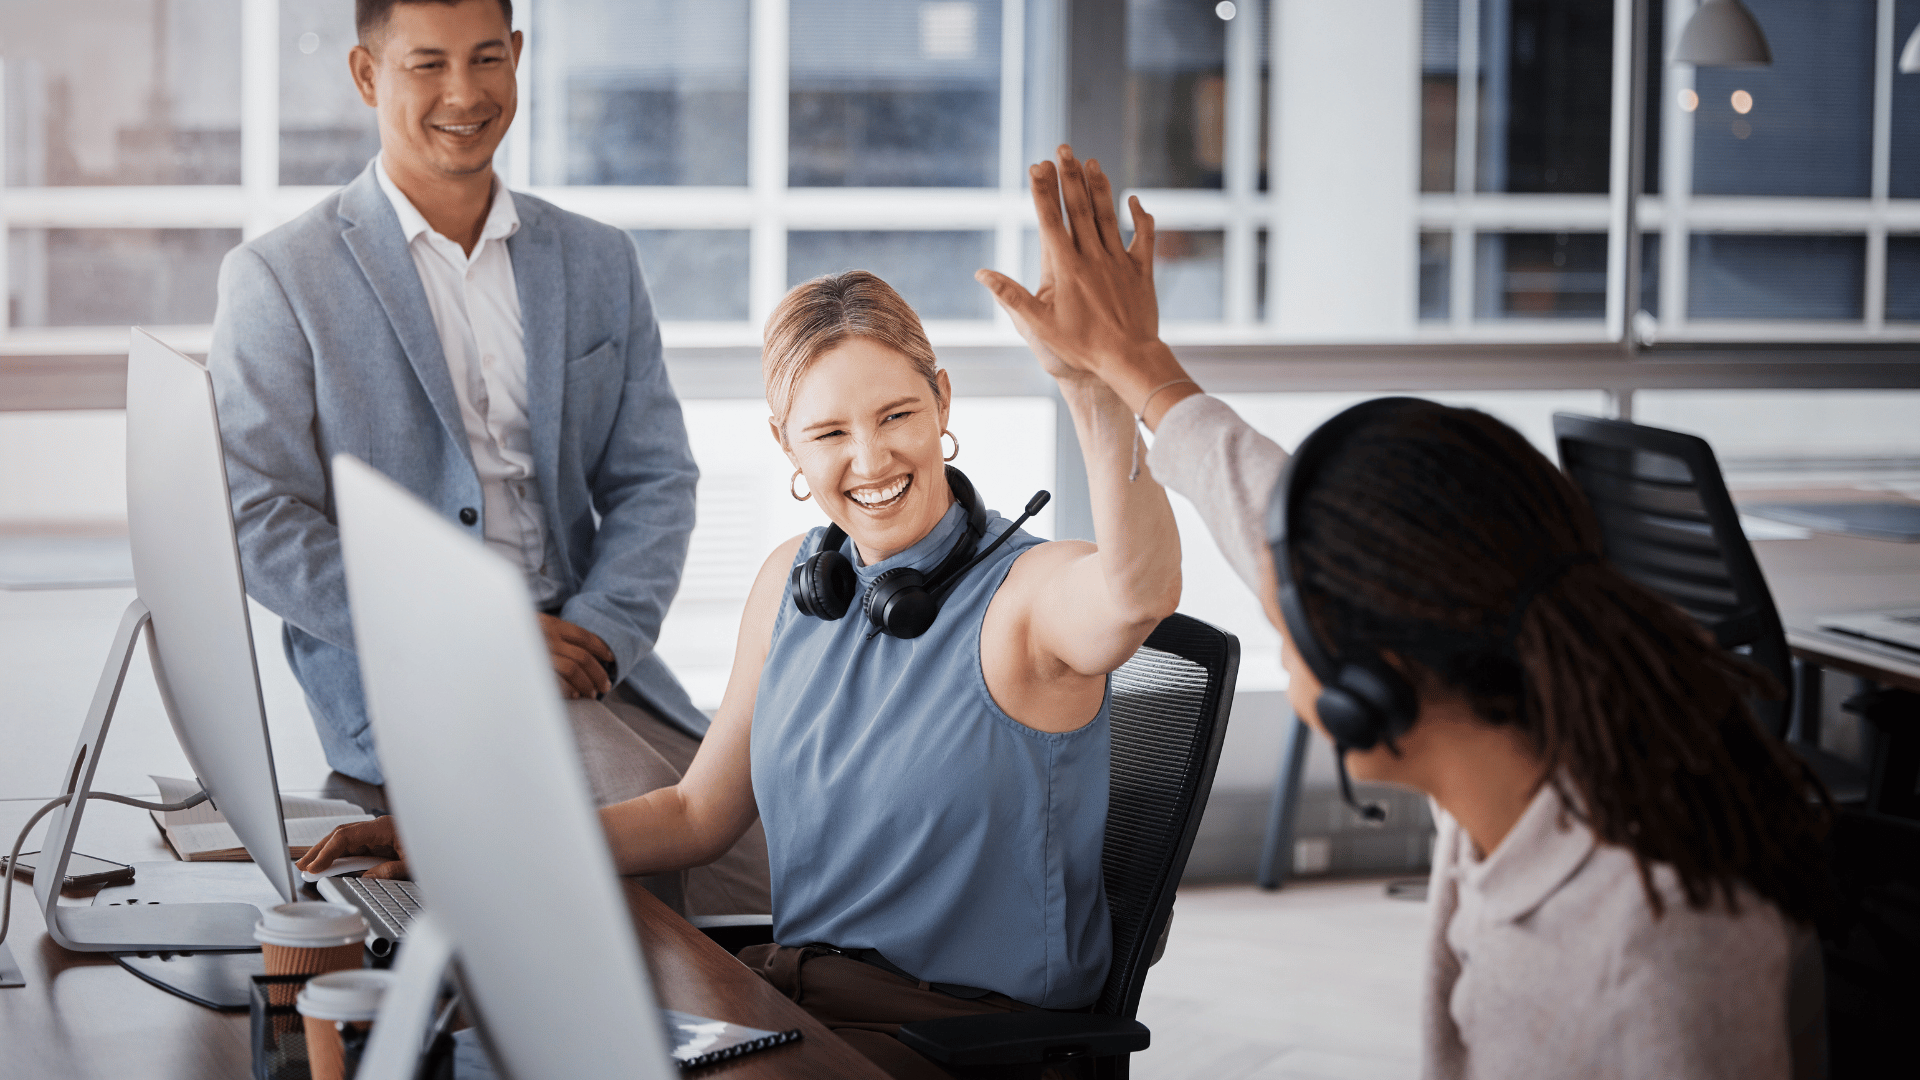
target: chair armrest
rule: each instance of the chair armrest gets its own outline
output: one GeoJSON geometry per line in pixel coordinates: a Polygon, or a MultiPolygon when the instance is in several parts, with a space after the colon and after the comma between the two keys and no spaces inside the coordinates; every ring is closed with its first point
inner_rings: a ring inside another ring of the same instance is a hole
{"type": "Polygon", "coordinates": [[[959,1016],[902,1024],[897,1036],[902,1043],[939,1063],[957,1066],[1025,1064],[1072,1057],[1102,1057],[1122,1055],[1147,1049],[1151,1032],[1136,1020],[1106,1015],[1062,1012],[1027,1012],[959,1016]]]}
{"type": "Polygon", "coordinates": [[[770,914],[743,915],[692,916],[688,921],[729,953],[736,954],[742,949],[752,946],[773,943],[770,914]]]}

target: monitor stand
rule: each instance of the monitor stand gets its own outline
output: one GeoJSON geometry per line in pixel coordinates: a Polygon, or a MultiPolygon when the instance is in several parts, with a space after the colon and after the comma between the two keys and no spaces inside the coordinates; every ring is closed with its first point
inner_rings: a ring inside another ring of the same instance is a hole
{"type": "Polygon", "coordinates": [[[135,906],[84,907],[61,906],[58,902],[100,755],[133,652],[144,630],[151,637],[149,609],[136,597],[123,614],[78,742],[67,767],[64,791],[72,799],[52,813],[34,886],[49,935],[64,949],[83,952],[236,951],[258,949],[253,933],[261,911],[251,903],[163,903],[135,906]]]}

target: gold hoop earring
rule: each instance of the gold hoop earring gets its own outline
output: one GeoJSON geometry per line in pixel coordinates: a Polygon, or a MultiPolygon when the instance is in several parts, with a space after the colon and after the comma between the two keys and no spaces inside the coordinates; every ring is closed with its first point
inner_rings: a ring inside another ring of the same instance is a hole
{"type": "Polygon", "coordinates": [[[797,469],[790,479],[790,484],[789,488],[791,497],[797,501],[804,502],[809,500],[813,494],[810,489],[804,495],[795,490],[795,482],[799,480],[803,477],[803,470],[797,469]]]}
{"type": "Polygon", "coordinates": [[[942,429],[942,436],[953,440],[953,451],[943,457],[943,461],[950,462],[956,459],[960,451],[960,448],[957,437],[951,431],[942,429]]]}

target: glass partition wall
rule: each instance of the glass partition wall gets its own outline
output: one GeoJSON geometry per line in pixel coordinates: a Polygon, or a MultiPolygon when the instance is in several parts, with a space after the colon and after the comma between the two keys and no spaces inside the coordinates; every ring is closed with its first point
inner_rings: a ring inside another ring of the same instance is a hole
{"type": "MultiPolygon", "coordinates": [[[[1220,3],[1203,0],[1102,0],[1128,28],[1104,91],[1125,95],[1125,140],[1108,172],[1125,178],[1160,220],[1160,299],[1170,338],[1191,343],[1606,340],[1619,334],[1622,197],[1612,190],[1624,137],[1622,26],[1632,0],[1413,0],[1376,5],[1220,3]]],[[[527,34],[520,117],[500,158],[509,182],[632,231],[650,269],[671,344],[752,346],[762,317],[791,283],[831,269],[865,265],[896,281],[946,343],[1014,343],[970,271],[990,265],[1032,280],[1036,259],[1023,170],[1068,129],[1066,101],[1087,75],[1063,70],[1066,0],[520,0],[515,16],[527,34]]],[[[350,0],[0,0],[5,106],[6,331],[209,320],[212,276],[223,250],[288,218],[358,173],[378,147],[372,116],[345,75],[353,33],[350,0]]],[[[1651,0],[1642,223],[1644,334],[1654,340],[1915,340],[1920,322],[1920,77],[1897,75],[1892,55],[1920,17],[1920,0],[1752,0],[1776,56],[1769,69],[1696,69],[1664,62],[1696,0],[1651,0]]]]}

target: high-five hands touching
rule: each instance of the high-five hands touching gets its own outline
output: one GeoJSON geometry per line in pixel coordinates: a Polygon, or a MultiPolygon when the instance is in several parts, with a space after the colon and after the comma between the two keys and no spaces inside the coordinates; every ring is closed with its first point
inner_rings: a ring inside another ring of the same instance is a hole
{"type": "Polygon", "coordinates": [[[1058,149],[1058,165],[1043,161],[1029,170],[1041,244],[1040,287],[1031,294],[1015,280],[991,270],[978,270],[975,278],[990,289],[1051,376],[1064,380],[1092,377],[1103,382],[1138,416],[1144,404],[1153,408],[1144,418],[1151,428],[1168,406],[1199,389],[1186,381],[1155,394],[1155,390],[1187,376],[1158,334],[1158,314],[1153,282],[1154,222],[1134,196],[1128,199],[1135,232],[1130,244],[1122,244],[1111,183],[1096,160],[1080,164],[1067,144],[1058,149]]]}

